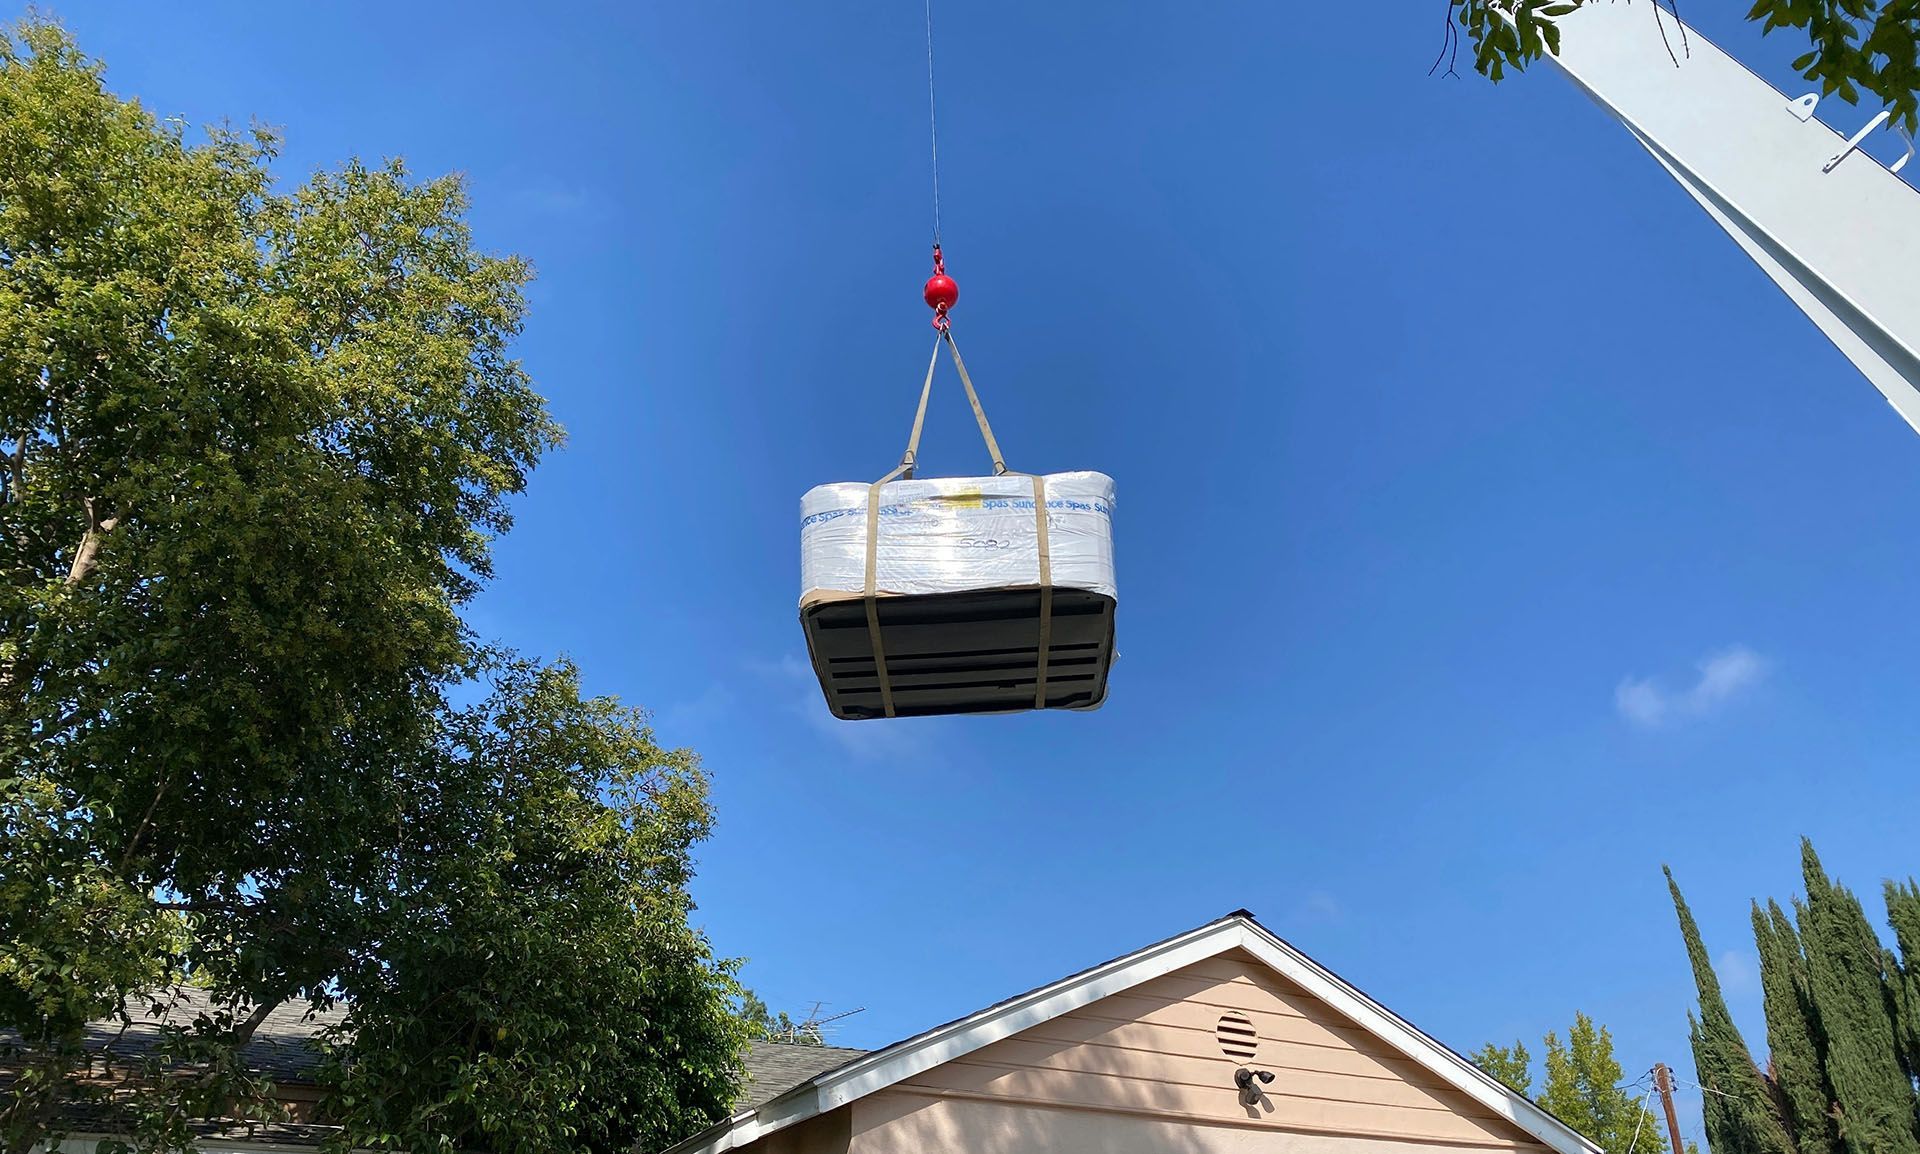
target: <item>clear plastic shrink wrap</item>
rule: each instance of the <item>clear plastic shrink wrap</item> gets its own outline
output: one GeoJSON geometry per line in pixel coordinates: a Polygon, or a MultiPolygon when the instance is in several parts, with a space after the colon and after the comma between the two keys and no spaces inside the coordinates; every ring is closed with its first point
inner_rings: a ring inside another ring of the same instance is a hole
{"type": "MultiPolygon", "coordinates": [[[[1039,530],[1032,477],[1009,474],[996,477],[897,480],[882,486],[874,548],[876,596],[909,596],[1034,586],[1040,584],[1039,530]]],[[[1081,471],[1044,476],[1051,585],[1116,597],[1112,540],[1113,480],[1102,473],[1081,471]]],[[[825,602],[865,597],[868,538],[869,484],[835,483],[815,487],[802,498],[802,610],[825,602]]]]}

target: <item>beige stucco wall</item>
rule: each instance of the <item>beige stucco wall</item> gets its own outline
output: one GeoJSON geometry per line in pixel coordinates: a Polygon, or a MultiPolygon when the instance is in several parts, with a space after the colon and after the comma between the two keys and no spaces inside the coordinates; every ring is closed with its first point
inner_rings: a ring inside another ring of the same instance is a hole
{"type": "Polygon", "coordinates": [[[882,1154],[955,1151],[967,1154],[1130,1154],[1548,1154],[1545,1146],[1348,1021],[1250,956],[1234,951],[1112,996],[969,1054],[833,1112],[847,1120],[825,1143],[778,1150],[759,1144],[753,1154],[882,1154]],[[1276,1073],[1257,1106],[1243,1105],[1232,1078],[1240,1063],[1223,1055],[1214,1032],[1221,1014],[1231,1009],[1251,1018],[1259,1036],[1259,1053],[1250,1064],[1276,1073]]]}
{"type": "Polygon", "coordinates": [[[849,1107],[827,1113],[773,1134],[745,1148],[753,1154],[848,1154],[852,1113],[849,1107]]]}
{"type": "Polygon", "coordinates": [[[1212,1123],[1142,1114],[1049,1108],[980,1100],[930,1098],[908,1092],[888,1091],[853,1104],[855,1128],[849,1154],[1255,1154],[1484,1154],[1485,1148],[1381,1140],[1292,1131],[1272,1127],[1212,1123]]]}

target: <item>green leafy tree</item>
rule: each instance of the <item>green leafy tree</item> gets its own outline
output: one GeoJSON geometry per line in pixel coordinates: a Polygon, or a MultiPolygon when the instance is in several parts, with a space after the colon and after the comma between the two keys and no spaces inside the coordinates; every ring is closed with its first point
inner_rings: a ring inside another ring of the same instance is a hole
{"type": "Polygon", "coordinates": [[[1797,1150],[1775,1085],[1756,1065],[1732,1019],[1696,923],[1669,868],[1665,873],[1698,990],[1699,1014],[1689,1013],[1690,1039],[1700,1083],[1705,1090],[1703,1109],[1708,1145],[1714,1154],[1796,1154],[1797,1150]]]}
{"type": "Polygon", "coordinates": [[[378,932],[339,977],[348,1002],[330,1072],[342,1148],[409,1150],[657,1150],[726,1113],[735,1087],[732,1070],[749,1028],[733,1011],[732,966],[715,964],[705,941],[687,928],[690,849],[710,828],[706,781],[689,753],[660,750],[640,715],[607,699],[581,700],[574,668],[509,661],[492,673],[493,693],[483,704],[453,713],[425,763],[384,883],[366,904],[378,932]]]}
{"type": "Polygon", "coordinates": [[[746,1023],[753,1038],[802,1045],[824,1046],[824,1039],[818,1030],[808,1028],[806,1023],[796,1022],[784,1011],[773,1013],[765,1002],[749,991],[742,994],[740,1015],[746,1023]]]}
{"type": "Polygon", "coordinates": [[[1546,1083],[1538,1103],[1611,1154],[1625,1154],[1629,1151],[1663,1154],[1668,1148],[1652,1115],[1643,1107],[1644,1096],[1635,1096],[1621,1085],[1626,1080],[1615,1056],[1611,1034],[1584,1014],[1577,1014],[1564,1044],[1553,1032],[1545,1036],[1546,1083]]]}
{"type": "MultiPolygon", "coordinates": [[[[1637,1094],[1625,1085],[1609,1030],[1596,1026],[1587,1015],[1578,1013],[1565,1041],[1551,1031],[1544,1038],[1544,1088],[1535,1101],[1609,1154],[1666,1154],[1667,1144],[1653,1115],[1645,1107],[1645,1092],[1637,1094]]],[[[1517,1040],[1510,1048],[1487,1044],[1471,1056],[1476,1065],[1515,1091],[1531,1096],[1533,1077],[1530,1052],[1517,1040]]]]}
{"type": "Polygon", "coordinates": [[[1511,1047],[1501,1047],[1488,1042],[1470,1056],[1470,1060],[1483,1071],[1523,1096],[1531,1096],[1532,1075],[1530,1054],[1522,1041],[1516,1040],[1511,1047]]]}
{"type": "MultiPolygon", "coordinates": [[[[1915,58],[1920,45],[1920,16],[1911,0],[1753,0],[1747,19],[1760,23],[1765,34],[1788,28],[1807,39],[1809,50],[1792,65],[1825,95],[1835,95],[1857,104],[1864,93],[1890,108],[1910,131],[1920,130],[1920,71],[1915,58]]],[[[1448,34],[1441,56],[1446,63],[1457,53],[1461,33],[1468,39],[1476,70],[1499,81],[1508,69],[1520,70],[1547,54],[1558,54],[1561,36],[1558,20],[1594,0],[1447,0],[1448,34]]],[[[1663,19],[1658,0],[1643,0],[1652,11],[1648,19],[1663,19]]],[[[1678,29],[1665,22],[1662,29],[1677,37],[1678,29]]],[[[1666,0],[1670,10],[1678,0],[1666,0]]]]}
{"type": "Polygon", "coordinates": [[[270,172],[278,141],[267,131],[212,130],[203,140],[106,89],[102,72],[56,25],[32,21],[0,33],[0,1032],[12,1077],[0,1081],[0,1150],[20,1154],[56,1133],[67,1102],[97,1094],[105,1055],[87,1042],[86,1023],[138,1014],[190,981],[212,1008],[163,1032],[161,1051],[124,1104],[138,1146],[186,1146],[198,1116],[270,1116],[269,1090],[235,1056],[274,1006],[349,999],[331,1108],[359,1147],[588,1149],[677,1134],[722,1111],[740,1038],[730,973],[686,927],[687,848],[709,822],[702,779],[690,756],[659,751],[632,714],[578,696],[573,671],[498,660],[478,649],[459,612],[489,575],[489,541],[510,526],[507,502],[561,433],[510,350],[523,316],[527,266],[475,247],[458,179],[415,180],[400,163],[346,165],[282,192],[270,172]],[[484,707],[450,709],[449,687],[479,674],[495,685],[484,707]]]}

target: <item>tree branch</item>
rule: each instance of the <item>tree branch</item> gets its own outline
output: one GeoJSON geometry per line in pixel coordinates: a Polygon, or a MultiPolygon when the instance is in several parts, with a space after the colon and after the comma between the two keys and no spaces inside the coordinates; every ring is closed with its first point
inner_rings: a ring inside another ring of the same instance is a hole
{"type": "Polygon", "coordinates": [[[123,875],[132,860],[139,844],[148,829],[155,810],[170,783],[171,774],[162,776],[158,784],[154,794],[133,833],[115,873],[123,875]]]}
{"type": "Polygon", "coordinates": [[[98,556],[104,537],[122,522],[126,514],[122,511],[104,519],[96,518],[94,499],[89,497],[85,501],[89,526],[82,538],[65,583],[69,587],[76,586],[86,578],[96,566],[98,556]]]}
{"type": "Polygon", "coordinates": [[[1650,5],[1661,37],[1662,43],[1675,67],[1679,67],[1679,59],[1675,54],[1667,35],[1658,0],[1654,0],[1650,5]]]}
{"type": "Polygon", "coordinates": [[[236,1023],[233,1034],[237,1046],[244,1046],[249,1043],[257,1030],[279,1003],[263,1002],[256,1006],[245,1022],[236,1023]]]}
{"type": "Polygon", "coordinates": [[[13,454],[8,459],[10,479],[8,491],[8,503],[16,503],[25,501],[25,469],[28,433],[23,430],[18,436],[13,454]]]}

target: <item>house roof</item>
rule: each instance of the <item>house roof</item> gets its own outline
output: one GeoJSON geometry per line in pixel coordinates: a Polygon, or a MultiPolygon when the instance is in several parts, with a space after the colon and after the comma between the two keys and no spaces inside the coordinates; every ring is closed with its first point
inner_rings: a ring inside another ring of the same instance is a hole
{"type": "MultiPolygon", "coordinates": [[[[345,1008],[315,1011],[304,1001],[288,1001],[269,1012],[240,1054],[249,1069],[282,1082],[312,1081],[321,1058],[318,1042],[321,1031],[344,1020],[345,1008]]],[[[86,1027],[85,1045],[90,1051],[107,1051],[116,1061],[137,1062],[154,1054],[164,1040],[163,1028],[170,1025],[191,1031],[197,1016],[216,1012],[216,1005],[207,993],[187,986],[144,999],[128,999],[129,1025],[113,1020],[95,1021],[86,1027]],[[160,1014],[153,1013],[154,1004],[162,1006],[160,1014]]]]}
{"type": "MultiPolygon", "coordinates": [[[[234,1147],[300,1149],[320,1147],[338,1128],[326,1125],[234,1119],[204,1119],[190,1122],[188,1128],[199,1140],[234,1147]]],[[[92,1102],[69,1103],[62,1108],[58,1120],[63,1136],[63,1147],[77,1147],[97,1139],[124,1138],[134,1123],[133,1116],[124,1105],[92,1102]]]]}
{"type": "MultiPolygon", "coordinates": [[[[847,1048],[759,1041],[752,1043],[743,1063],[747,1078],[738,1105],[742,1110],[757,1107],[812,1077],[866,1055],[867,1051],[847,1048]]],[[[194,1132],[202,1139],[284,1147],[317,1147],[338,1128],[326,1125],[235,1120],[210,1120],[194,1124],[194,1132]]],[[[125,1133],[131,1121],[124,1109],[108,1103],[69,1102],[60,1120],[70,1135],[108,1135],[125,1133]]],[[[309,1048],[323,1023],[298,1022],[290,1033],[304,1039],[309,1048]]]]}
{"type": "MultiPolygon", "coordinates": [[[[149,1059],[159,1058],[168,1025],[191,1032],[199,1015],[215,1013],[219,1008],[207,992],[191,987],[172,987],[160,992],[128,998],[126,1022],[111,1018],[88,1023],[83,1032],[85,1050],[124,1071],[137,1070],[149,1059]]],[[[239,1054],[246,1067],[282,1086],[314,1082],[322,1057],[318,1042],[322,1031],[344,1019],[344,1008],[314,1012],[304,1000],[282,1004],[268,1013],[239,1054]]],[[[293,1122],[263,1122],[224,1118],[197,1119],[190,1127],[201,1139],[245,1142],[250,1145],[305,1147],[318,1146],[332,1127],[293,1122]]],[[[70,1100],[60,1106],[57,1123],[69,1136],[125,1134],[132,1121],[125,1101],[70,1100]]],[[[19,1043],[18,1032],[0,1029],[0,1046],[19,1043]]],[[[16,1072],[0,1066],[0,1088],[8,1084],[16,1072]]]]}
{"type": "MultiPolygon", "coordinates": [[[[343,1018],[346,1010],[311,1011],[304,1002],[290,1002],[271,1011],[241,1053],[249,1068],[282,1084],[313,1081],[321,1059],[320,1033],[343,1018]]],[[[151,1000],[130,1000],[128,1025],[109,1019],[88,1024],[85,1044],[90,1051],[109,1054],[114,1061],[131,1065],[158,1053],[166,1024],[190,1029],[197,1015],[214,1011],[214,1002],[202,991],[184,987],[151,1000]],[[163,1004],[161,1013],[153,1013],[154,1000],[163,1004]]],[[[745,1081],[737,1108],[753,1109],[807,1080],[865,1055],[867,1051],[849,1048],[756,1041],[744,1058],[745,1081]]],[[[317,1125],[209,1120],[195,1127],[200,1137],[236,1139],[287,1146],[316,1146],[334,1128],[317,1125]]],[[[71,1102],[62,1111],[61,1124],[73,1133],[106,1134],[124,1131],[128,1121],[123,1110],[111,1103],[71,1102]]],[[[18,1037],[0,1030],[0,1043],[18,1037]]],[[[0,1086],[8,1075],[0,1070],[0,1086]]]]}
{"type": "MultiPolygon", "coordinates": [[[[271,1010],[241,1054],[249,1069],[282,1082],[312,1081],[320,1062],[320,1033],[344,1018],[345,1008],[314,1012],[303,1002],[290,1002],[271,1010]]],[[[131,1022],[124,1030],[117,1020],[90,1022],[85,1031],[85,1048],[96,1053],[104,1052],[120,1062],[135,1063],[155,1053],[163,1040],[162,1028],[169,1024],[190,1029],[197,1015],[214,1011],[214,1003],[204,992],[188,988],[170,992],[161,999],[162,1012],[154,1015],[151,1001],[132,1000],[128,1006],[131,1022]]],[[[758,1041],[752,1043],[743,1063],[747,1079],[740,1101],[742,1107],[755,1106],[810,1078],[864,1055],[869,1051],[851,1048],[758,1041]]],[[[0,1031],[0,1042],[16,1036],[0,1031]]]]}
{"type": "Polygon", "coordinates": [[[722,1154],[861,1098],[1093,1002],[1231,950],[1243,950],[1406,1057],[1559,1154],[1600,1154],[1599,1148],[1522,1095],[1489,1076],[1465,1058],[1385,1008],[1259,924],[1249,912],[1241,910],[1197,928],[988,1007],[976,1013],[822,1070],[769,1097],[758,1091],[732,1117],[671,1148],[665,1154],[722,1154]]]}
{"type": "MultiPolygon", "coordinates": [[[[111,1062],[131,1066],[157,1054],[165,1040],[165,1028],[170,1026],[191,1032],[199,1015],[213,1015],[219,1008],[208,993],[191,987],[179,987],[155,994],[128,998],[126,1022],[106,1018],[86,1024],[83,1044],[86,1050],[111,1062]]],[[[280,1082],[312,1081],[321,1059],[318,1040],[322,1031],[344,1019],[344,1008],[316,1011],[303,1001],[291,1001],[272,1009],[240,1052],[246,1068],[280,1082]]],[[[0,1045],[19,1043],[20,1035],[11,1029],[0,1029],[0,1045]]]]}
{"type": "Polygon", "coordinates": [[[755,1041],[745,1058],[747,1081],[737,1106],[742,1109],[756,1108],[802,1083],[867,1055],[868,1050],[763,1041],[755,1041]]]}

